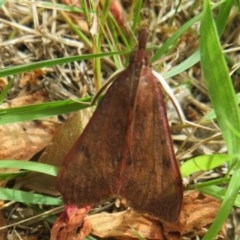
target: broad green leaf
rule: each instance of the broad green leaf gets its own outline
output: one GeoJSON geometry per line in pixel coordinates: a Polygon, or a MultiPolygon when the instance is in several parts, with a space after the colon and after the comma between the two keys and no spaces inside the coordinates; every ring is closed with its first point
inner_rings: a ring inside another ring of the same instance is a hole
{"type": "Polygon", "coordinates": [[[182,166],[181,164],[181,171],[182,177],[186,177],[194,173],[201,171],[208,171],[221,165],[231,159],[233,157],[226,154],[214,154],[212,155],[204,155],[196,157],[186,161],[182,166]]]}

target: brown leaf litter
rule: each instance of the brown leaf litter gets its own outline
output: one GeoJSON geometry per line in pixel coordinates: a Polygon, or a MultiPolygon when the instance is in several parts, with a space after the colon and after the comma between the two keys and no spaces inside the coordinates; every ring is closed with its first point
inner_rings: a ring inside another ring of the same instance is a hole
{"type": "MultiPolygon", "coordinates": [[[[182,239],[182,236],[203,236],[205,230],[215,217],[220,205],[220,202],[213,198],[209,197],[197,192],[192,192],[185,195],[182,209],[179,220],[175,223],[170,223],[162,221],[152,217],[135,212],[133,209],[128,209],[122,212],[110,213],[103,212],[85,217],[89,210],[88,207],[79,209],[75,206],[66,206],[66,210],[60,216],[52,228],[51,240],[62,240],[83,239],[91,233],[93,235],[101,238],[130,239],[138,239],[138,236],[142,236],[146,239],[171,240],[175,240],[182,239]]],[[[220,234],[218,239],[223,239],[220,234]]]]}

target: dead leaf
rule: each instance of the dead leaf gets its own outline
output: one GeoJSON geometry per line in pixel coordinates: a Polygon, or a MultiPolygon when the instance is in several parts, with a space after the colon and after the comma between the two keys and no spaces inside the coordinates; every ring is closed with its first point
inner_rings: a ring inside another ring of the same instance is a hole
{"type": "Polygon", "coordinates": [[[30,121],[32,122],[16,123],[5,126],[0,126],[0,136],[1,140],[0,147],[0,159],[20,159],[24,160],[29,159],[35,154],[46,146],[50,141],[55,132],[57,124],[53,122],[43,121],[30,121]]]}
{"type": "Polygon", "coordinates": [[[84,208],[80,208],[80,209],[75,205],[66,205],[65,207],[65,211],[58,218],[56,222],[55,222],[51,232],[51,239],[49,240],[70,240],[74,239],[77,240],[81,240],[83,239],[90,234],[91,230],[91,224],[87,221],[89,220],[84,220],[84,219],[91,208],[92,207],[88,206],[84,208]],[[81,228],[80,230],[78,229],[81,228]]]}
{"type": "MultiPolygon", "coordinates": [[[[0,147],[0,159],[29,159],[35,154],[46,146],[51,140],[54,134],[56,129],[59,125],[57,118],[51,118],[51,120],[33,121],[28,122],[16,123],[0,126],[0,136],[1,140],[0,147]]],[[[9,103],[1,105],[1,108],[14,107],[26,105],[39,103],[44,101],[45,99],[44,95],[39,93],[40,94],[29,95],[22,97],[17,98],[13,100],[9,103]]]]}
{"type": "MultiPolygon", "coordinates": [[[[34,155],[45,147],[51,141],[54,134],[59,124],[57,117],[54,117],[48,120],[40,120],[9,124],[0,126],[0,136],[1,140],[0,147],[0,159],[29,160],[34,155]]],[[[1,105],[2,109],[9,107],[14,107],[45,102],[46,98],[42,92],[38,92],[35,94],[28,95],[21,97],[17,98],[7,103],[1,105]]],[[[1,169],[0,172],[8,172],[12,171],[12,169],[1,169]]],[[[2,187],[6,182],[1,182],[2,187]]]]}
{"type": "MultiPolygon", "coordinates": [[[[75,113],[59,128],[54,137],[52,141],[46,148],[40,157],[38,162],[49,164],[57,167],[61,165],[63,160],[65,156],[72,146],[80,134],[82,130],[85,126],[89,119],[91,114],[91,110],[87,109],[75,113]]],[[[17,184],[19,186],[23,186],[32,190],[42,193],[53,195],[57,195],[59,191],[56,191],[55,184],[55,177],[35,172],[32,172],[27,176],[19,180],[17,184]]]]}
{"type": "Polygon", "coordinates": [[[88,216],[87,218],[90,222],[92,226],[92,234],[102,238],[114,237],[115,238],[137,238],[136,232],[148,239],[160,239],[158,240],[164,239],[163,233],[160,225],[158,220],[150,219],[136,212],[131,209],[120,212],[114,213],[104,213],[104,212],[97,214],[88,216]]]}
{"type": "MultiPolygon", "coordinates": [[[[182,239],[182,236],[192,233],[196,236],[203,233],[201,229],[208,227],[215,217],[220,205],[219,201],[211,197],[202,194],[198,192],[192,192],[185,195],[182,209],[179,220],[175,223],[170,223],[145,215],[139,213],[131,209],[128,209],[124,211],[115,213],[108,213],[104,212],[88,216],[85,218],[92,227],[91,234],[103,238],[130,239],[138,239],[137,233],[147,239],[170,240],[175,240],[182,239]]],[[[72,222],[79,224],[77,220],[72,222]]],[[[54,238],[50,240],[55,240],[54,238]]]]}
{"type": "Polygon", "coordinates": [[[208,226],[208,225],[212,223],[220,206],[220,202],[216,199],[214,198],[195,191],[190,194],[186,195],[184,198],[184,205],[181,217],[182,219],[186,218],[185,226],[183,230],[183,234],[188,234],[186,233],[194,232],[198,234],[201,233],[201,229],[208,226]]]}

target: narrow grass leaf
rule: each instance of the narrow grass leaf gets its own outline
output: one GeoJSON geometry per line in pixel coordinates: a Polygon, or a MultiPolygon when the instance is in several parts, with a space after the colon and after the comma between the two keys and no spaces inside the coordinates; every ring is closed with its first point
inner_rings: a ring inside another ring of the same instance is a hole
{"type": "MultiPolygon", "coordinates": [[[[151,61],[153,62],[158,60],[169,48],[170,47],[179,39],[181,35],[185,32],[195,23],[200,20],[201,15],[197,15],[191,19],[183,25],[167,40],[156,52],[153,56],[151,61]]],[[[200,60],[200,56],[199,59],[197,60],[200,60]]]]}
{"type": "Polygon", "coordinates": [[[2,8],[6,1],[7,0],[0,0],[0,8],[2,8]]]}
{"type": "Polygon", "coordinates": [[[19,171],[15,172],[17,171],[14,172],[0,173],[0,181],[8,181],[14,179],[20,178],[25,176],[30,172],[28,171],[19,171]]]}
{"type": "MultiPolygon", "coordinates": [[[[114,42],[118,43],[121,42],[122,41],[125,48],[129,50],[129,51],[132,50],[130,44],[129,45],[129,40],[128,35],[127,37],[125,31],[124,33],[124,28],[123,28],[118,24],[116,20],[112,15],[110,12],[109,22],[109,24],[110,22],[109,27],[111,31],[116,31],[117,29],[117,35],[116,33],[114,37],[116,41],[114,42]],[[120,40],[121,38],[121,41],[120,40]]],[[[113,57],[115,57],[114,55],[113,57]]]]}
{"type": "MultiPolygon", "coordinates": [[[[213,186],[208,186],[199,188],[200,191],[206,194],[214,197],[222,201],[223,199],[224,201],[224,197],[226,193],[226,189],[221,187],[212,185],[213,186]]],[[[235,199],[234,206],[239,207],[240,207],[240,196],[239,193],[235,199]]]]}
{"type": "Polygon", "coordinates": [[[228,21],[228,17],[230,13],[233,4],[233,0],[225,0],[227,1],[223,1],[223,2],[219,7],[219,12],[216,18],[216,26],[218,31],[219,37],[222,34],[228,21]]]}
{"type": "Polygon", "coordinates": [[[217,120],[221,128],[225,141],[228,146],[228,151],[235,151],[236,146],[240,141],[238,137],[229,130],[229,125],[233,127],[236,130],[240,129],[240,121],[239,114],[236,97],[231,81],[220,43],[219,42],[218,36],[210,10],[206,10],[208,5],[206,3],[207,1],[205,0],[205,14],[202,19],[201,28],[201,36],[200,40],[201,48],[201,63],[203,70],[210,97],[217,117],[217,120]],[[210,26],[209,21],[211,24],[210,26]]]}
{"type": "Polygon", "coordinates": [[[201,171],[208,171],[217,167],[221,165],[231,159],[233,157],[226,154],[215,154],[213,155],[204,155],[193,158],[189,160],[182,164],[180,169],[181,171],[182,177],[186,177],[194,173],[201,171]]]}
{"type": "Polygon", "coordinates": [[[131,12],[134,13],[132,22],[134,23],[132,24],[131,29],[133,34],[131,34],[129,44],[130,42],[130,46],[133,47],[134,40],[134,36],[136,36],[136,30],[139,25],[140,18],[140,14],[142,7],[143,1],[141,0],[135,1],[137,0],[135,0],[133,6],[134,6],[134,10],[131,12]]]}
{"type": "MultiPolygon", "coordinates": [[[[179,28],[156,52],[152,58],[152,62],[157,61],[168,49],[168,48],[176,42],[182,34],[201,18],[201,14],[199,14],[191,19],[186,23],[179,28]]],[[[162,75],[166,78],[169,78],[174,76],[188,69],[200,61],[200,53],[198,48],[192,55],[191,54],[188,58],[178,65],[174,67],[168,72],[162,75]]],[[[219,33],[222,33],[223,28],[226,24],[228,17],[230,11],[229,4],[225,4],[226,1],[220,1],[220,2],[216,4],[211,8],[213,9],[219,6],[220,6],[223,11],[224,9],[224,13],[219,18],[219,33]]]]}
{"type": "Polygon", "coordinates": [[[72,30],[79,38],[79,40],[80,40],[84,43],[85,43],[88,48],[92,48],[92,43],[84,33],[72,20],[66,13],[62,11],[61,14],[63,18],[72,30]]]}
{"type": "MultiPolygon", "coordinates": [[[[224,57],[218,37],[218,33],[214,22],[210,7],[209,0],[205,0],[203,14],[200,29],[200,43],[201,63],[203,70],[207,87],[208,89],[210,98],[216,114],[218,123],[222,131],[223,136],[227,146],[229,154],[234,156],[239,155],[240,149],[240,139],[230,130],[229,126],[232,126],[238,133],[240,130],[240,118],[235,93],[230,79],[224,57]]],[[[240,187],[240,161],[238,161],[235,166],[235,170],[226,192],[220,209],[214,221],[206,235],[204,236],[203,240],[212,239],[214,240],[220,230],[232,209],[240,187]]]]}
{"type": "Polygon", "coordinates": [[[27,170],[29,170],[42,173],[53,176],[56,176],[58,172],[58,168],[54,166],[46,164],[36,162],[17,160],[1,160],[0,163],[0,168],[12,168],[16,169],[17,168],[27,170]]]}
{"type": "Polygon", "coordinates": [[[230,182],[231,178],[229,177],[223,176],[225,177],[220,177],[213,179],[203,182],[199,182],[192,185],[191,186],[190,188],[192,188],[193,185],[194,189],[196,188],[200,189],[207,186],[218,185],[223,185],[221,186],[228,184],[230,182]]]}
{"type": "MultiPolygon", "coordinates": [[[[203,120],[207,121],[214,120],[216,117],[215,111],[213,110],[212,110],[204,116],[203,120]]],[[[236,95],[237,101],[238,106],[240,103],[240,93],[237,93],[236,95]]]]}
{"type": "MultiPolygon", "coordinates": [[[[108,22],[110,23],[108,24],[109,26],[108,32],[104,29],[108,27],[102,28],[102,31],[108,44],[110,51],[114,51],[118,48],[119,44],[118,35],[119,30],[117,33],[116,30],[117,26],[118,26],[115,19],[111,19],[110,16],[108,22]],[[108,33],[111,32],[111,34],[108,33]],[[106,37],[107,36],[109,37],[106,37]]],[[[122,69],[123,67],[122,62],[120,56],[117,55],[113,56],[113,57],[116,68],[117,69],[122,69]]],[[[121,30],[119,31],[121,32],[121,30]]]]}
{"type": "Polygon", "coordinates": [[[0,198],[1,200],[10,201],[14,201],[21,202],[27,204],[35,204],[54,205],[62,205],[63,203],[61,199],[47,196],[46,195],[36,194],[19,190],[4,188],[0,188],[0,198]]]}
{"type": "Polygon", "coordinates": [[[199,62],[200,58],[200,54],[199,49],[196,51],[190,56],[185,60],[178,65],[174,67],[168,72],[163,74],[164,79],[165,78],[169,78],[174,76],[182,72],[183,72],[188,69],[194,65],[198,62],[199,62]]]}
{"type": "Polygon", "coordinates": [[[41,119],[61,114],[66,114],[71,112],[89,107],[92,99],[91,97],[87,97],[87,98],[76,99],[76,101],[71,100],[67,100],[50,102],[44,103],[25,106],[12,108],[2,109],[0,109],[0,125],[8,124],[10,123],[27,121],[41,119]]]}
{"type": "Polygon", "coordinates": [[[94,14],[93,13],[91,9],[90,9],[92,5],[88,3],[87,4],[86,0],[82,0],[84,1],[81,1],[81,4],[84,15],[86,20],[89,25],[90,21],[90,15],[94,14]],[[88,4],[89,4],[89,8],[88,5],[88,4]]]}
{"type": "Polygon", "coordinates": [[[145,240],[147,239],[143,236],[142,235],[142,234],[138,232],[135,228],[130,225],[130,227],[132,230],[134,235],[135,235],[137,239],[141,240],[145,240]]]}
{"type": "Polygon", "coordinates": [[[83,239],[85,240],[97,240],[97,239],[91,236],[88,236],[83,239]]]}
{"type": "Polygon", "coordinates": [[[240,11],[240,0],[236,0],[234,1],[237,7],[238,7],[238,11],[240,11]]]}
{"type": "Polygon", "coordinates": [[[14,78],[12,78],[8,83],[6,87],[4,88],[0,94],[0,104],[2,104],[4,100],[7,95],[9,90],[12,86],[14,82],[14,78]]]}
{"type": "Polygon", "coordinates": [[[106,23],[108,15],[109,17],[110,7],[110,2],[109,0],[105,0],[103,4],[102,5],[102,10],[101,14],[100,18],[101,17],[100,21],[102,26],[104,26],[106,23]]]}
{"type": "Polygon", "coordinates": [[[126,51],[124,52],[111,52],[105,53],[89,54],[85,54],[78,56],[65,57],[56,59],[48,60],[41,61],[27,64],[17,66],[13,66],[1,69],[0,70],[0,77],[2,77],[14,74],[31,71],[37,69],[45,67],[50,67],[55,65],[67,63],[75,61],[90,60],[88,59],[99,58],[107,57],[115,55],[128,54],[130,53],[130,51],[126,51]]]}

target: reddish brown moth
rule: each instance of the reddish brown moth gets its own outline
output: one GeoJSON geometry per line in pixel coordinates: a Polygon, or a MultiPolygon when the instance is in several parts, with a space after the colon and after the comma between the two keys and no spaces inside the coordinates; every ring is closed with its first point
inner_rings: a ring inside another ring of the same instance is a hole
{"type": "Polygon", "coordinates": [[[183,195],[183,190],[181,178],[173,149],[162,93],[158,81],[154,76],[151,69],[148,65],[145,49],[147,34],[145,30],[140,31],[139,49],[134,54],[127,69],[121,73],[109,88],[83,132],[66,157],[57,178],[57,186],[66,204],[75,204],[80,207],[106,200],[111,196],[119,196],[126,199],[133,209],[155,216],[165,221],[174,222],[178,219],[181,207],[183,195]]]}

